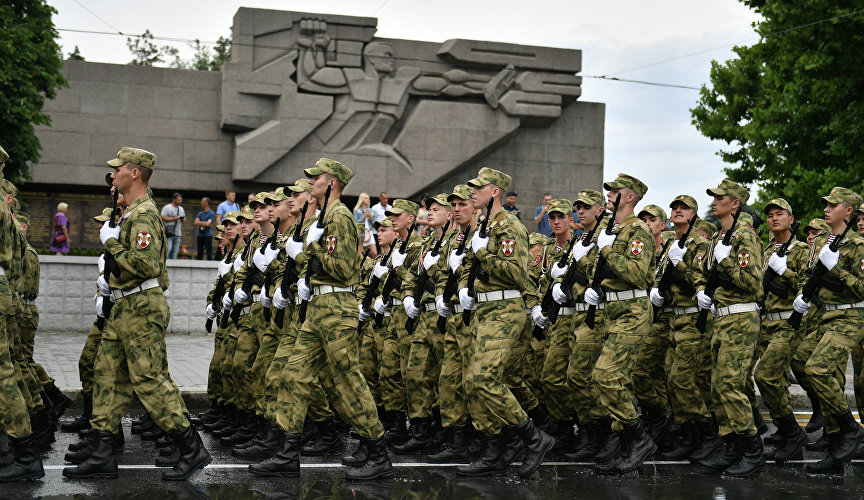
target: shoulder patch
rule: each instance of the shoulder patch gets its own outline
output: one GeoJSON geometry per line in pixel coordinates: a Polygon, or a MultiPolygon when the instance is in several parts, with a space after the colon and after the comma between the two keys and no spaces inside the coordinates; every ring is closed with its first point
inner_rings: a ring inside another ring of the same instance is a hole
{"type": "Polygon", "coordinates": [[[329,235],[328,237],[327,235],[325,242],[326,248],[331,255],[336,248],[337,244],[337,236],[333,235],[329,235]]]}
{"type": "Polygon", "coordinates": [[[644,249],[644,243],[639,240],[635,240],[630,243],[630,251],[633,255],[637,255],[641,254],[644,249]]]}
{"type": "Polygon", "coordinates": [[[741,251],[738,255],[738,263],[741,268],[746,267],[750,262],[750,257],[751,257],[749,253],[745,251],[741,251]]]}
{"type": "Polygon", "coordinates": [[[534,267],[538,265],[542,259],[542,256],[539,252],[534,258],[532,262],[531,266],[534,267]]]}
{"type": "Polygon", "coordinates": [[[506,239],[501,241],[501,249],[505,256],[509,256],[513,253],[515,246],[515,241],[511,239],[506,239]]]}
{"type": "Polygon", "coordinates": [[[136,236],[136,242],[139,248],[144,249],[148,248],[152,240],[152,236],[146,232],[138,232],[136,236]]]}

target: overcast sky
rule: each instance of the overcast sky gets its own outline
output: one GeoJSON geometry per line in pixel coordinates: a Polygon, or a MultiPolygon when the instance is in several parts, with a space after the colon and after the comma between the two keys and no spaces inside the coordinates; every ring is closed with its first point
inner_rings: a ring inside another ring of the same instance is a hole
{"type": "MultiPolygon", "coordinates": [[[[585,1],[581,0],[468,0],[340,0],[292,1],[260,0],[241,2],[225,0],[149,0],[145,3],[120,0],[48,0],[59,12],[55,19],[56,28],[106,31],[139,34],[148,29],[156,36],[214,41],[220,36],[230,37],[231,20],[239,6],[375,17],[379,18],[377,36],[442,42],[452,37],[579,49],[583,51],[583,77],[600,75],[696,87],[708,82],[711,61],[732,58],[731,44],[753,44],[756,40],[751,24],[759,18],[736,0],[585,1]]],[[[724,166],[715,153],[726,144],[709,142],[692,126],[689,109],[697,103],[698,90],[654,86],[584,78],[582,100],[606,103],[604,179],[611,179],[621,171],[641,178],[650,187],[644,201],[666,207],[677,194],[690,193],[699,201],[701,214],[710,201],[704,189],[719,184],[724,166]]],[[[128,63],[131,59],[124,37],[59,31],[65,54],[77,45],[88,62],[128,63]]],[[[186,59],[192,51],[183,43],[175,43],[186,59]]],[[[518,200],[523,207],[537,206],[539,200],[518,200]]]]}

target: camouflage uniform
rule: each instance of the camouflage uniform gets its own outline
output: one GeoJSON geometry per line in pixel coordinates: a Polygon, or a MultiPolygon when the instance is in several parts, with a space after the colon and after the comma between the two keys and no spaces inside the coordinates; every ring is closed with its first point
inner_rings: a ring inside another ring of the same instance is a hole
{"type": "MultiPolygon", "coordinates": [[[[550,238],[539,233],[530,233],[529,238],[529,248],[537,244],[542,245],[540,252],[529,264],[528,271],[530,281],[535,287],[539,296],[543,297],[548,291],[548,287],[552,285],[544,282],[545,286],[541,286],[541,276],[545,275],[552,260],[552,250],[554,250],[554,244],[550,238]]],[[[537,397],[545,400],[540,380],[546,355],[546,339],[537,339],[532,336],[523,374],[523,379],[537,397]]],[[[530,325],[532,335],[534,326],[532,321],[530,325]]]]}
{"type": "MultiPolygon", "coordinates": [[[[379,381],[379,364],[384,344],[384,336],[390,320],[389,310],[384,316],[381,327],[376,327],[374,319],[366,319],[360,327],[361,344],[360,357],[361,372],[366,380],[377,406],[382,407],[382,393],[379,381]]],[[[361,266],[360,274],[361,278],[356,294],[358,301],[362,303],[369,290],[372,278],[372,269],[383,260],[385,252],[375,258],[367,261],[361,266]]],[[[387,275],[386,274],[379,280],[377,294],[381,292],[387,275]]]]}

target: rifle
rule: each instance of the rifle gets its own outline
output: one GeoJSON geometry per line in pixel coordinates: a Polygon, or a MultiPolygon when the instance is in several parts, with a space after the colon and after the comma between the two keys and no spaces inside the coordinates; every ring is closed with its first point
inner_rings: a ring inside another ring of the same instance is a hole
{"type": "MultiPolygon", "coordinates": [[[[385,304],[390,302],[392,291],[396,288],[398,279],[395,272],[395,269],[391,269],[386,280],[381,294],[382,300],[385,304]]],[[[399,250],[400,253],[406,253],[409,239],[416,228],[416,221],[409,228],[406,237],[401,243],[399,250]]],[[[376,311],[375,316],[375,326],[380,328],[383,323],[383,314],[378,314],[376,311]]],[[[391,245],[391,253],[392,249],[393,245],[391,245]]]]}
{"type": "MultiPolygon", "coordinates": [[[[379,294],[378,288],[381,280],[373,274],[371,278],[362,302],[362,307],[364,311],[369,311],[373,301],[379,294]]],[[[395,244],[391,243],[387,255],[386,253],[379,264],[386,267],[395,247],[395,244]]],[[[358,326],[358,332],[361,331],[363,323],[359,323],[358,326]]]]}
{"type": "MultiPolygon", "coordinates": [[[[272,239],[270,242],[270,246],[271,250],[276,248],[278,236],[278,229],[281,222],[281,218],[277,216],[274,226],[274,230],[272,239]]],[[[273,282],[272,273],[265,272],[263,291],[269,291],[273,282]]],[[[263,311],[264,317],[266,322],[269,323],[271,319],[271,312],[270,307],[265,307],[263,311]]],[[[261,254],[264,255],[264,249],[268,246],[265,244],[261,249],[261,254]]]]}
{"type": "MultiPolygon", "coordinates": [[[[785,290],[781,289],[772,291],[772,282],[778,275],[771,267],[767,267],[763,276],[763,288],[766,296],[770,291],[779,296],[781,292],[785,298],[786,295],[785,290]]],[[[800,221],[795,221],[790,230],[790,236],[788,240],[782,244],[775,254],[779,257],[782,257],[786,255],[789,247],[797,232],[800,226],[800,221]]],[[[759,303],[760,310],[765,310],[765,297],[759,303]]]]}
{"type": "MultiPolygon", "coordinates": [[[[214,311],[221,307],[221,299],[225,292],[225,280],[224,276],[220,276],[217,280],[216,288],[215,288],[211,304],[214,311]]],[[[212,329],[213,320],[208,318],[205,323],[205,327],[208,334],[212,329]]],[[[230,262],[231,252],[226,252],[226,257],[224,263],[227,264],[230,262]]],[[[236,245],[240,235],[236,234],[232,244],[232,249],[236,245]]]]}
{"type": "MultiPolygon", "coordinates": [[[[598,294],[602,295],[603,293],[601,286],[602,280],[605,278],[603,269],[605,266],[605,259],[598,249],[595,272],[590,287],[594,289],[598,294]]],[[[621,198],[621,193],[619,192],[613,204],[613,209],[605,230],[606,235],[612,234],[615,221],[621,198]]],[[[586,314],[585,323],[589,328],[593,329],[595,325],[596,306],[590,305],[586,314]]]]}
{"type": "MultiPolygon", "coordinates": [[[[704,291],[706,295],[713,298],[715,292],[719,285],[719,272],[717,269],[717,263],[713,263],[709,277],[704,291]]],[[[725,233],[722,242],[725,247],[731,245],[731,238],[741,212],[741,206],[740,204],[734,215],[731,226],[725,233]]],[[[696,325],[701,334],[705,332],[707,317],[709,310],[704,309],[699,312],[696,325]]]]}
{"type": "MultiPolygon", "coordinates": [[[[822,286],[822,282],[825,276],[829,272],[821,260],[817,260],[814,270],[802,289],[802,297],[807,303],[812,302],[819,308],[821,304],[818,298],[818,293],[822,286]]],[[[849,220],[845,221],[846,226],[843,232],[839,235],[830,243],[829,248],[832,252],[836,251],[850,228],[857,225],[857,220],[860,215],[859,211],[853,211],[849,220]]],[[[803,315],[794,310],[791,316],[787,320],[790,326],[797,330],[800,326],[803,315]]]]}
{"type": "MultiPolygon", "coordinates": [[[[446,305],[452,310],[452,296],[456,293],[458,284],[458,275],[454,272],[449,270],[449,264],[447,270],[449,274],[444,288],[443,297],[446,305]]],[[[461,234],[462,238],[456,250],[456,255],[463,255],[467,240],[467,236],[470,232],[471,228],[471,224],[469,224],[462,230],[461,234]]],[[[437,327],[442,334],[446,332],[446,316],[439,315],[436,323],[437,327]]]]}
{"type": "MultiPolygon", "coordinates": [[[[665,260],[661,278],[658,284],[658,290],[661,296],[665,299],[669,299],[670,295],[668,291],[672,278],[672,272],[669,268],[670,263],[667,256],[667,259],[665,260]]],[[[688,227],[687,229],[678,240],[679,249],[684,247],[695,222],[698,218],[698,214],[695,214],[688,222],[688,227]]],[[[654,312],[653,321],[656,322],[661,311],[661,308],[654,308],[654,312]]],[[[667,246],[672,240],[669,240],[661,252],[661,257],[667,246]]]]}
{"type": "MultiPolygon", "coordinates": [[[[241,289],[251,301],[251,292],[255,282],[254,278],[259,272],[257,268],[253,265],[247,266],[250,270],[249,274],[246,278],[241,286],[241,289]]],[[[269,244],[275,248],[275,243],[278,233],[278,225],[280,222],[280,218],[276,218],[276,226],[271,234],[259,250],[262,255],[269,244]]],[[[241,304],[237,304],[239,307],[234,308],[231,313],[231,318],[235,323],[239,320],[241,311],[243,309],[241,304]]]]}
{"type": "MultiPolygon", "coordinates": [[[[225,311],[223,308],[222,314],[219,325],[223,329],[227,327],[229,318],[231,317],[230,311],[225,311]]],[[[241,260],[245,261],[246,258],[251,247],[250,241],[244,238],[245,247],[241,255],[241,260]]],[[[232,280],[231,285],[229,288],[233,290],[236,280],[236,272],[235,275],[232,275],[232,280]]],[[[238,310],[243,308],[238,306],[238,310]]]]}
{"type": "MultiPolygon", "coordinates": [[[[320,271],[321,264],[315,256],[310,255],[307,264],[307,270],[305,278],[306,286],[311,287],[311,278],[320,271]]],[[[322,229],[326,226],[324,219],[332,188],[332,184],[328,184],[325,194],[321,210],[320,215],[316,222],[316,227],[322,229]]],[[[306,314],[308,306],[308,301],[304,300],[300,303],[298,310],[298,318],[301,324],[305,321],[306,314]]]]}
{"type": "MultiPolygon", "coordinates": [[[[480,271],[480,262],[475,253],[467,280],[467,291],[470,296],[475,297],[475,283],[480,271]]],[[[485,219],[480,223],[479,230],[479,237],[484,238],[488,237],[488,223],[491,216],[491,212],[493,205],[494,197],[490,197],[490,199],[486,206],[487,210],[485,219]]],[[[472,313],[471,309],[464,309],[462,317],[464,326],[469,326],[472,313]]]]}
{"type": "MultiPolygon", "coordinates": [[[[106,283],[110,283],[110,278],[112,274],[116,275],[118,272],[114,255],[106,250],[103,252],[105,264],[103,273],[106,283]]],[[[110,313],[114,303],[111,299],[111,297],[103,297],[102,309],[103,317],[97,318],[96,325],[101,332],[104,328],[106,318],[110,317],[110,313]]],[[[109,221],[109,227],[114,228],[117,224],[116,219],[119,215],[120,208],[118,204],[119,190],[115,188],[112,196],[113,202],[111,217],[109,221]]]]}
{"type": "MultiPolygon", "coordinates": [[[[289,286],[300,278],[296,268],[296,261],[286,254],[285,267],[283,273],[282,281],[280,285],[281,295],[292,303],[294,299],[289,286]]],[[[302,238],[302,230],[309,204],[308,199],[304,204],[301,210],[301,216],[296,226],[292,238],[294,242],[300,242],[302,238]]],[[[281,329],[284,323],[284,317],[285,309],[277,309],[274,318],[275,325],[281,329]]]]}
{"type": "MultiPolygon", "coordinates": [[[[413,292],[413,296],[415,300],[415,304],[419,307],[424,293],[431,284],[434,294],[434,283],[428,283],[428,272],[425,267],[421,262],[420,274],[416,285],[413,292]]],[[[441,237],[435,243],[431,252],[431,256],[437,256],[450,225],[450,220],[448,220],[442,230],[441,237]]],[[[408,334],[414,334],[416,318],[409,317],[405,325],[408,334]]]]}

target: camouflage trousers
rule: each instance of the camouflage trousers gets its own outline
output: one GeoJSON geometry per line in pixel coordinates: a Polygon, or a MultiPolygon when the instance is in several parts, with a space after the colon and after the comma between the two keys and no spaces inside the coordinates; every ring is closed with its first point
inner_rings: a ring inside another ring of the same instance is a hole
{"type": "Polygon", "coordinates": [[[536,392],[523,376],[529,370],[528,366],[531,356],[531,342],[534,324],[530,314],[526,314],[522,331],[522,335],[518,338],[505,363],[503,380],[523,409],[527,412],[539,406],[539,399],[536,392]]]}
{"type": "Polygon", "coordinates": [[[227,334],[225,330],[217,327],[214,337],[214,353],[208,368],[208,380],[207,391],[209,400],[222,400],[223,378],[221,368],[225,355],[224,351],[227,334]]]}
{"type": "Polygon", "coordinates": [[[633,392],[640,406],[649,406],[660,407],[665,411],[668,405],[667,387],[668,383],[668,374],[666,368],[667,353],[669,349],[671,333],[669,323],[671,313],[661,313],[658,317],[658,321],[652,323],[650,334],[645,337],[643,346],[635,360],[631,377],[633,381],[633,392]]]}
{"type": "Polygon", "coordinates": [[[272,313],[268,322],[264,315],[264,309],[262,305],[261,312],[261,326],[258,331],[259,335],[259,347],[251,368],[252,382],[252,391],[256,414],[262,416],[266,413],[268,402],[268,387],[266,377],[275,355],[278,346],[281,339],[281,335],[272,321],[272,313]]]}
{"type": "MultiPolygon", "coordinates": [[[[11,355],[14,340],[10,336],[7,326],[11,319],[8,315],[0,312],[0,425],[7,435],[18,438],[25,437],[31,433],[30,420],[26,403],[18,385],[15,366],[11,355]]],[[[7,310],[11,307],[11,295],[6,281],[0,281],[0,311],[7,310]]]]}
{"type": "Polygon", "coordinates": [[[532,335],[529,339],[528,352],[526,356],[525,368],[522,378],[535,396],[540,400],[544,400],[545,396],[542,389],[541,376],[546,354],[546,341],[533,338],[533,320],[532,323],[532,335]]]}
{"type": "Polygon", "coordinates": [[[411,344],[405,376],[408,416],[413,419],[433,417],[433,407],[439,407],[439,381],[444,353],[444,335],[439,332],[436,326],[438,315],[435,309],[422,312],[416,321],[414,333],[410,337],[411,344]]]}
{"type": "Polygon", "coordinates": [[[389,315],[384,318],[382,327],[374,327],[374,319],[367,319],[362,325],[360,333],[361,337],[360,358],[361,372],[366,380],[377,406],[382,407],[382,392],[379,379],[380,365],[380,360],[384,347],[384,338],[389,321],[389,315]]]}
{"type": "Polygon", "coordinates": [[[255,410],[254,391],[255,378],[252,369],[259,348],[264,326],[263,308],[259,302],[252,305],[249,313],[239,318],[237,326],[237,344],[232,361],[233,375],[232,374],[236,404],[240,410],[255,410]]]}
{"type": "Polygon", "coordinates": [[[610,415],[617,421],[626,423],[635,422],[638,418],[634,405],[630,387],[632,383],[632,368],[650,332],[652,311],[650,301],[646,296],[625,300],[606,303],[604,319],[608,335],[593,371],[594,382],[599,401],[610,415]]]}
{"type": "Polygon", "coordinates": [[[554,325],[549,325],[545,328],[546,334],[545,356],[540,378],[542,388],[543,400],[550,415],[555,421],[564,422],[572,420],[574,416],[574,411],[573,393],[568,386],[567,375],[573,341],[573,337],[570,329],[572,325],[572,315],[559,316],[554,325]]]}
{"type": "MultiPolygon", "coordinates": [[[[805,316],[806,323],[802,323],[802,327],[805,332],[803,340],[799,345],[790,363],[790,367],[799,385],[812,397],[816,397],[812,387],[806,374],[806,364],[821,339],[822,332],[819,328],[824,312],[821,308],[811,307],[807,316],[805,316]]],[[[842,370],[838,367],[835,377],[839,380],[841,385],[845,385],[845,365],[842,370]]]]}
{"type": "Polygon", "coordinates": [[[101,341],[103,332],[99,330],[95,323],[91,327],[79,358],[78,365],[79,379],[82,386],[82,394],[92,396],[93,390],[94,370],[95,362],[101,341]]]}
{"type": "Polygon", "coordinates": [[[571,325],[574,341],[568,364],[567,375],[568,388],[572,391],[574,408],[581,425],[606,417],[608,413],[600,403],[594,387],[593,371],[604,345],[607,336],[604,318],[604,310],[597,310],[595,317],[595,328],[591,329],[584,323],[586,312],[577,312],[572,318],[571,325]]]}
{"type": "Polygon", "coordinates": [[[167,372],[167,359],[165,349],[165,333],[169,317],[169,307],[161,289],[155,288],[130,295],[117,301],[111,311],[111,317],[106,323],[103,337],[95,363],[92,426],[98,430],[116,433],[134,392],[155,423],[165,432],[174,433],[184,430],[189,426],[185,404],[179,390],[167,372]]]}
{"type": "Polygon", "coordinates": [[[471,334],[471,329],[463,324],[461,313],[452,312],[448,317],[446,331],[444,335],[444,348],[439,381],[439,400],[442,427],[454,427],[467,425],[469,416],[469,405],[473,414],[485,410],[476,398],[470,400],[465,396],[471,373],[470,369],[473,356],[473,338],[471,334]]]}
{"type": "MultiPolygon", "coordinates": [[[[407,368],[411,340],[404,327],[408,315],[400,304],[390,307],[390,319],[385,332],[383,348],[379,360],[379,380],[381,391],[381,401],[386,411],[406,411],[405,375],[407,368]]],[[[368,320],[374,322],[374,317],[368,320]]]]}
{"type": "Polygon", "coordinates": [[[754,377],[763,401],[772,419],[776,422],[778,418],[789,416],[792,412],[789,389],[790,382],[788,375],[790,362],[803,339],[803,330],[794,330],[785,319],[784,320],[763,321],[761,325],[761,332],[759,344],[763,346],[759,362],[755,370],[754,377]]]}
{"type": "Polygon", "coordinates": [[[669,318],[669,327],[671,334],[670,348],[672,359],[668,380],[668,389],[669,399],[675,421],[680,424],[687,422],[696,422],[704,420],[711,415],[711,364],[710,349],[711,333],[710,322],[704,335],[695,327],[699,313],[674,315],[669,318]]]}
{"type": "MultiPolygon", "coordinates": [[[[508,359],[515,348],[521,347],[526,351],[522,355],[523,364],[527,348],[527,340],[524,336],[527,321],[524,302],[521,298],[479,303],[473,314],[470,326],[474,339],[474,351],[471,363],[471,376],[466,391],[469,398],[476,398],[493,418],[479,418],[472,413],[473,424],[477,430],[495,434],[501,433],[501,425],[518,426],[526,421],[527,415],[505,380],[505,373],[508,359]]],[[[520,364],[511,374],[517,373],[520,380],[524,365],[520,364]]]]}
{"type": "Polygon", "coordinates": [[[42,386],[39,382],[36,373],[27,361],[25,351],[25,343],[22,336],[23,335],[22,326],[23,319],[20,308],[16,308],[16,314],[10,317],[11,321],[7,322],[7,329],[13,341],[12,352],[13,359],[16,369],[16,375],[18,379],[19,388],[24,398],[29,412],[32,414],[45,405],[41,397],[42,391],[42,386]]]}
{"type": "Polygon", "coordinates": [[[809,382],[819,399],[825,419],[825,428],[827,433],[834,433],[839,431],[835,416],[843,413],[849,408],[844,394],[845,375],[841,384],[834,375],[839,367],[844,371],[849,358],[850,351],[864,340],[864,331],[861,327],[864,316],[864,309],[853,308],[849,309],[825,312],[818,327],[822,334],[821,339],[806,364],[805,369],[809,382]]]}
{"type": "Polygon", "coordinates": [[[720,427],[719,434],[723,436],[733,433],[741,435],[749,435],[755,433],[751,404],[745,389],[750,368],[759,334],[759,314],[755,311],[733,314],[715,318],[711,345],[712,361],[711,383],[715,414],[720,427]]]}
{"type": "Polygon", "coordinates": [[[374,400],[359,367],[359,339],[357,334],[358,322],[357,316],[358,304],[353,294],[345,292],[336,292],[313,296],[309,303],[305,320],[301,327],[292,353],[286,365],[285,392],[287,396],[285,418],[276,421],[284,431],[300,435],[317,380],[321,383],[343,420],[350,425],[364,438],[378,438],[385,432],[379,420],[374,400]]]}
{"type": "Polygon", "coordinates": [[[49,376],[43,366],[34,360],[35,336],[39,321],[39,316],[38,311],[35,305],[25,305],[21,324],[22,340],[24,344],[24,354],[27,362],[35,374],[38,381],[41,386],[45,386],[54,383],[55,380],[49,376]]]}
{"type": "Polygon", "coordinates": [[[237,405],[237,401],[236,397],[238,393],[234,390],[233,363],[233,358],[237,348],[238,332],[236,324],[229,323],[224,330],[225,334],[223,346],[224,354],[224,358],[220,367],[220,372],[222,376],[222,380],[221,403],[237,405]]]}
{"type": "Polygon", "coordinates": [[[851,350],[851,360],[853,368],[853,385],[856,404],[856,408],[860,409],[864,413],[864,345],[858,344],[851,350]]]}

